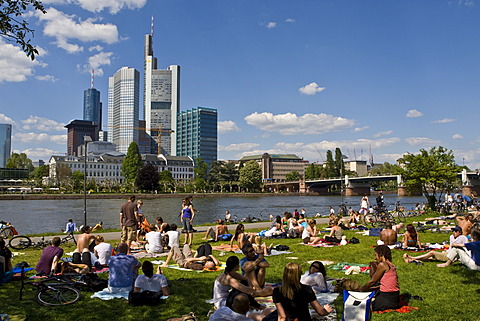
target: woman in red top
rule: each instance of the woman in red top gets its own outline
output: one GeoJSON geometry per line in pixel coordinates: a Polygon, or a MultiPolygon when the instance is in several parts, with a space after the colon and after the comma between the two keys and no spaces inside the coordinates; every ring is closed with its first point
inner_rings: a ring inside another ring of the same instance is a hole
{"type": "Polygon", "coordinates": [[[381,311],[389,309],[395,309],[399,308],[399,290],[398,279],[395,266],[391,263],[392,257],[390,248],[384,245],[380,245],[375,248],[375,262],[370,262],[370,275],[371,279],[363,286],[358,291],[377,291],[372,306],[373,311],[381,311]]]}

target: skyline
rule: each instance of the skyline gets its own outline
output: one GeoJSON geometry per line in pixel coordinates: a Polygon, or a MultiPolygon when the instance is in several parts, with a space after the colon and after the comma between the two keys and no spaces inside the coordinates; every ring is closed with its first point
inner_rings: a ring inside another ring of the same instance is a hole
{"type": "Polygon", "coordinates": [[[201,4],[193,1],[99,0],[43,0],[48,13],[44,15],[29,14],[30,25],[36,32],[32,41],[41,52],[33,63],[11,44],[0,39],[0,123],[13,123],[11,152],[26,152],[32,161],[66,153],[66,124],[75,119],[83,119],[83,92],[90,87],[90,69],[95,69],[95,88],[100,91],[103,105],[103,129],[107,130],[108,78],[124,66],[138,69],[143,88],[143,36],[150,33],[151,15],[155,18],[153,48],[160,70],[172,65],[181,65],[180,112],[199,106],[218,109],[218,159],[238,159],[244,156],[264,153],[295,154],[311,162],[325,160],[325,152],[340,147],[349,158],[367,160],[371,148],[375,163],[394,162],[406,152],[415,153],[420,149],[440,145],[453,150],[459,165],[464,163],[472,169],[480,168],[480,135],[475,130],[478,120],[480,57],[480,3],[473,1],[336,1],[304,1],[297,3],[286,1],[208,1],[201,4]]]}

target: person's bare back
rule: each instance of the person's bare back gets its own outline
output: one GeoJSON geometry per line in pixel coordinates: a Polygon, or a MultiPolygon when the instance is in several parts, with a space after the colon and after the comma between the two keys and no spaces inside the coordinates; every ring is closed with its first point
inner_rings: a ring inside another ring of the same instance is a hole
{"type": "Polygon", "coordinates": [[[394,245],[397,241],[397,232],[392,229],[390,229],[386,228],[388,229],[383,229],[380,233],[380,240],[384,242],[384,245],[394,245]]]}
{"type": "Polygon", "coordinates": [[[80,253],[85,251],[85,250],[89,251],[89,246],[91,242],[95,239],[95,236],[90,234],[90,226],[86,226],[82,228],[82,234],[78,236],[77,245],[77,249],[80,253]]]}

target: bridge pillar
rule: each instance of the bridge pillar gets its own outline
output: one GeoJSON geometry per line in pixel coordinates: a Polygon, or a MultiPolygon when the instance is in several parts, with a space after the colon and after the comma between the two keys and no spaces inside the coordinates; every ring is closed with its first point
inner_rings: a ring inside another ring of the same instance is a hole
{"type": "Polygon", "coordinates": [[[301,180],[299,183],[299,193],[303,194],[307,192],[307,188],[304,180],[301,180]]]}
{"type": "Polygon", "coordinates": [[[347,186],[345,189],[345,196],[357,196],[370,195],[370,186],[347,186]]]}

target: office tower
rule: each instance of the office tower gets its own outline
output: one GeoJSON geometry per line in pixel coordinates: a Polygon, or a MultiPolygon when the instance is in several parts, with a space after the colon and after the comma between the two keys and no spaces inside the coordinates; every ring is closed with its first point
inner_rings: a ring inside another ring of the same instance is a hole
{"type": "Polygon", "coordinates": [[[146,132],[151,138],[151,153],[158,154],[175,155],[176,151],[176,146],[177,114],[179,110],[180,100],[180,66],[176,65],[172,65],[165,69],[157,69],[157,59],[153,55],[152,34],[145,35],[144,52],[144,118],[146,122],[146,132]],[[157,142],[160,135],[160,144],[157,142]]]}
{"type": "Polygon", "coordinates": [[[5,168],[6,164],[7,161],[10,156],[11,152],[11,141],[12,125],[10,124],[0,124],[0,168],[5,168]]]}
{"type": "Polygon", "coordinates": [[[200,107],[178,113],[177,126],[177,156],[191,156],[195,161],[199,157],[210,166],[212,162],[217,160],[217,110],[212,108],[200,107]]]}
{"type": "Polygon", "coordinates": [[[89,135],[92,141],[98,141],[98,124],[92,121],[78,120],[73,120],[64,127],[68,129],[67,140],[67,155],[71,155],[80,156],[78,152],[78,147],[84,144],[84,137],[89,135]]]}
{"type": "Polygon", "coordinates": [[[115,144],[118,152],[126,154],[130,143],[134,141],[138,144],[139,140],[138,126],[139,122],[139,94],[140,74],[135,68],[123,67],[115,73],[113,77],[109,77],[108,102],[108,141],[115,144]]]}
{"type": "Polygon", "coordinates": [[[99,130],[101,130],[102,124],[102,104],[100,101],[100,92],[96,89],[92,87],[84,91],[83,119],[83,120],[96,122],[99,126],[99,130]]]}

